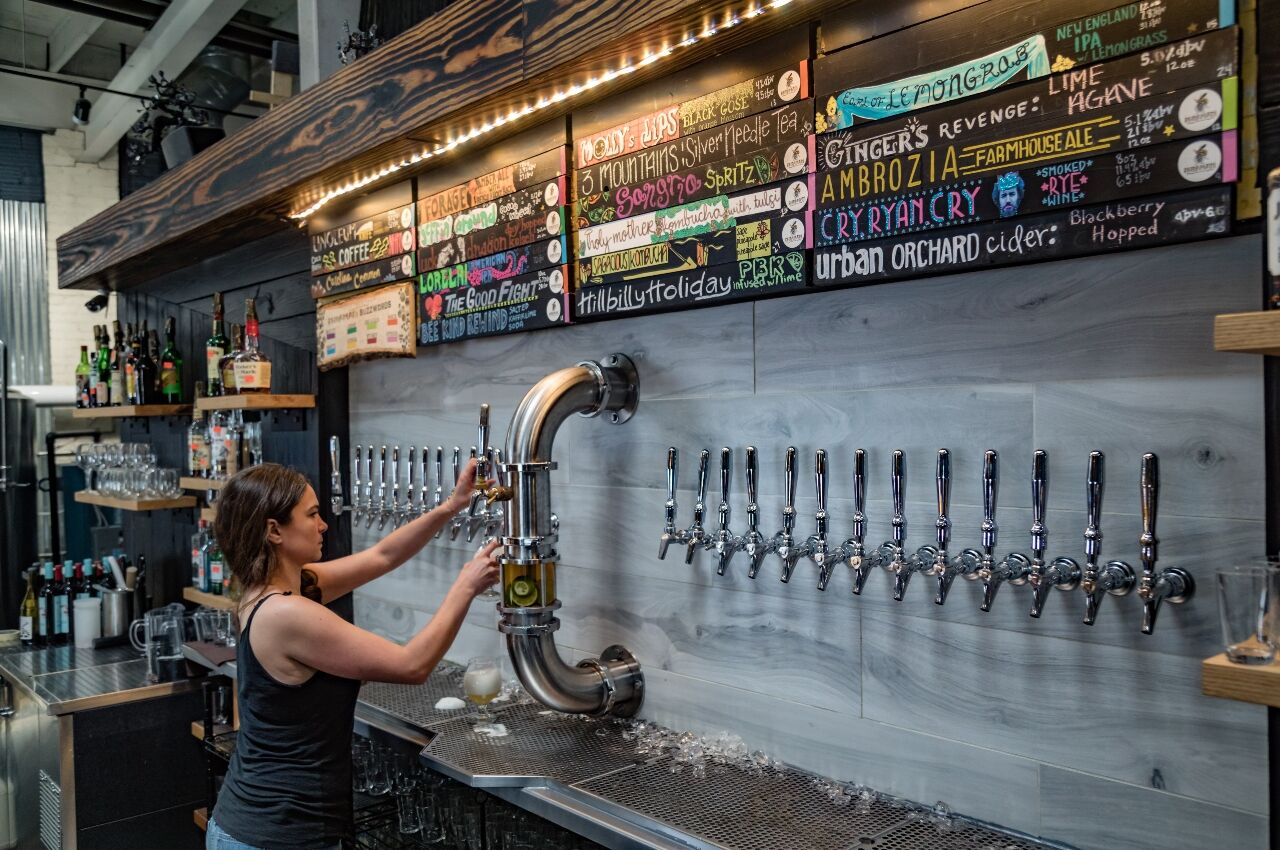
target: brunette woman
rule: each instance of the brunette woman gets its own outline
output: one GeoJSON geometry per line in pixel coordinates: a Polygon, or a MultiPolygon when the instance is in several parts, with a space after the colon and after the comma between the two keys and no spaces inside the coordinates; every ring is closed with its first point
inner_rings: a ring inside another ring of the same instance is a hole
{"type": "Polygon", "coordinates": [[[207,829],[206,850],[318,850],[338,847],[352,831],[351,737],[357,696],[362,681],[423,683],[451,645],[473,598],[497,580],[496,542],[484,546],[462,568],[440,607],[421,631],[401,646],[351,624],[324,606],[397,567],[421,550],[454,514],[468,506],[476,469],[472,460],[446,503],[400,528],[368,550],[320,563],[325,522],[321,518],[316,493],[302,474],[273,463],[257,465],[234,475],[219,493],[215,532],[228,566],[243,590],[238,606],[237,685],[240,725],[234,755],[207,829]]]}

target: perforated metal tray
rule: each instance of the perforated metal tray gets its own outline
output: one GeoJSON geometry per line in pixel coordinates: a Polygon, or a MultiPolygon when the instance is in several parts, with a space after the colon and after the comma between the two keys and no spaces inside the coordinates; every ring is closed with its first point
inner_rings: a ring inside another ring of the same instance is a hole
{"type": "Polygon", "coordinates": [[[435,731],[444,723],[457,719],[462,712],[437,710],[433,707],[443,697],[465,698],[462,688],[462,681],[465,670],[461,665],[445,663],[439,665],[424,684],[415,686],[372,682],[365,684],[361,690],[359,698],[362,704],[420,729],[435,731]]]}
{"type": "Polygon", "coordinates": [[[574,790],[594,797],[607,810],[611,805],[656,820],[678,832],[692,835],[709,846],[734,850],[1038,850],[1039,845],[965,823],[944,833],[931,823],[908,819],[909,810],[876,799],[865,812],[851,804],[837,807],[813,781],[813,776],[793,771],[755,776],[735,766],[709,765],[706,778],[692,778],[688,770],[672,774],[668,758],[575,783],[574,790]]]}
{"type": "Polygon", "coordinates": [[[422,753],[423,759],[431,766],[474,787],[515,787],[552,780],[568,784],[628,767],[639,762],[633,743],[622,739],[619,726],[609,722],[589,722],[552,712],[539,704],[523,703],[505,709],[497,716],[510,732],[504,738],[475,733],[468,720],[454,720],[442,726],[439,734],[422,753]]]}

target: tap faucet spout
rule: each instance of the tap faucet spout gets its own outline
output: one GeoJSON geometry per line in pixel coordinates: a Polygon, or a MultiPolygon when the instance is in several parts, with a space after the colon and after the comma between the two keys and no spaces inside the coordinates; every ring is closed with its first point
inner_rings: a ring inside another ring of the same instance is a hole
{"type": "Polygon", "coordinates": [[[966,548],[947,562],[945,569],[937,575],[937,591],[934,602],[939,605],[944,605],[956,577],[963,576],[968,580],[976,580],[984,568],[989,570],[994,564],[993,550],[996,544],[998,528],[995,518],[995,511],[998,483],[998,453],[988,449],[984,454],[982,485],[983,507],[983,519],[980,527],[982,549],[966,548]]]}
{"type": "Polygon", "coordinates": [[[938,449],[935,481],[938,513],[935,523],[936,545],[922,547],[895,572],[894,601],[902,601],[912,575],[917,572],[942,579],[949,571],[948,554],[951,526],[949,511],[951,484],[951,466],[949,449],[938,449]]]}
{"type": "Polygon", "coordinates": [[[732,455],[730,447],[723,447],[721,451],[721,498],[718,510],[719,523],[716,533],[712,535],[705,545],[707,549],[716,551],[717,557],[717,575],[723,576],[733,556],[741,546],[740,540],[729,530],[730,510],[729,497],[732,462],[732,455]]]}
{"type": "Polygon", "coordinates": [[[673,542],[678,544],[683,542],[682,531],[676,526],[677,508],[676,495],[678,472],[678,449],[673,446],[668,448],[667,457],[666,477],[667,489],[667,500],[665,504],[665,523],[659,543],[659,559],[665,559],[669,545],[673,542]]]}
{"type": "Polygon", "coordinates": [[[782,562],[780,580],[784,583],[788,583],[801,555],[801,545],[796,542],[793,534],[796,517],[795,503],[796,487],[796,448],[790,445],[786,451],[784,467],[784,481],[785,503],[783,511],[782,528],[775,536],[772,548],[782,562]]]}
{"type": "Polygon", "coordinates": [[[1152,452],[1143,455],[1140,476],[1142,532],[1140,538],[1140,554],[1143,572],[1138,585],[1138,593],[1143,605],[1141,632],[1146,635],[1152,634],[1162,600],[1176,605],[1187,601],[1194,593],[1195,586],[1191,573],[1180,567],[1167,567],[1157,572],[1158,540],[1156,536],[1156,524],[1159,486],[1158,459],[1152,452]]]}
{"type": "Polygon", "coordinates": [[[697,497],[694,507],[692,523],[684,534],[686,549],[685,564],[690,565],[697,550],[705,545],[708,538],[704,526],[706,492],[710,451],[705,449],[700,452],[697,497]]]}
{"type": "Polygon", "coordinates": [[[390,499],[379,527],[389,519],[394,527],[398,527],[402,523],[401,506],[400,446],[396,445],[392,448],[390,469],[391,487],[390,499]]]}
{"type": "Polygon", "coordinates": [[[873,566],[872,558],[868,556],[865,550],[865,527],[866,523],[865,504],[866,491],[865,468],[866,451],[862,449],[856,449],[854,454],[853,479],[854,508],[852,521],[853,525],[852,536],[843,543],[846,564],[853,572],[852,594],[860,595],[873,566]]]}
{"type": "Polygon", "coordinates": [[[377,486],[376,507],[372,508],[366,523],[367,528],[371,527],[376,514],[379,521],[379,530],[381,530],[386,520],[386,482],[385,477],[387,462],[387,447],[382,445],[377,459],[376,486],[377,486]]]}
{"type": "Polygon", "coordinates": [[[748,530],[742,539],[742,548],[749,560],[748,577],[754,580],[771,547],[760,531],[758,523],[758,468],[757,449],[753,446],[747,446],[745,452],[745,472],[748,503],[746,509],[748,520],[748,530]]]}
{"type": "Polygon", "coordinates": [[[817,507],[815,514],[816,532],[805,542],[805,552],[818,568],[819,576],[817,587],[819,591],[825,591],[834,570],[835,564],[845,560],[846,554],[843,546],[830,547],[828,543],[828,518],[827,503],[828,491],[827,454],[825,450],[819,448],[815,454],[815,488],[817,507]]]}
{"type": "MultiPolygon", "coordinates": [[[[456,540],[460,531],[467,524],[467,515],[460,511],[451,520],[449,526],[449,535],[451,540],[456,540]]],[[[460,446],[454,446],[452,454],[453,479],[456,483],[461,473],[461,450],[460,446]]],[[[443,497],[443,481],[436,492],[443,497]]]]}
{"type": "Polygon", "coordinates": [[[994,551],[997,544],[998,528],[995,519],[998,491],[998,457],[995,452],[988,452],[984,469],[984,496],[983,551],[979,568],[974,579],[983,581],[983,589],[980,611],[989,612],[1001,584],[1007,583],[1019,586],[1026,583],[1031,560],[1021,553],[1013,552],[997,563],[994,558],[994,551]]]}
{"type": "Polygon", "coordinates": [[[1078,563],[1070,557],[1059,557],[1046,565],[1045,558],[1048,531],[1044,520],[1047,507],[1048,478],[1047,453],[1038,449],[1033,457],[1032,503],[1033,523],[1031,531],[1032,549],[1032,559],[1027,578],[1032,588],[1032,605],[1029,613],[1032,618],[1040,618],[1050,589],[1073,590],[1079,586],[1081,571],[1078,563]]]}
{"type": "Polygon", "coordinates": [[[1100,605],[1106,595],[1124,596],[1131,592],[1136,582],[1134,570],[1128,563],[1120,560],[1113,560],[1100,567],[1098,563],[1103,535],[1100,525],[1104,483],[1104,454],[1099,451],[1092,451],[1088,463],[1086,493],[1087,525],[1084,533],[1085,563],[1081,577],[1080,585],[1085,597],[1085,614],[1083,620],[1084,625],[1094,625],[1100,605]]]}
{"type": "Polygon", "coordinates": [[[330,466],[331,470],[330,485],[330,508],[335,519],[340,518],[344,510],[342,490],[341,463],[341,455],[339,439],[335,434],[330,438],[330,466]]]}

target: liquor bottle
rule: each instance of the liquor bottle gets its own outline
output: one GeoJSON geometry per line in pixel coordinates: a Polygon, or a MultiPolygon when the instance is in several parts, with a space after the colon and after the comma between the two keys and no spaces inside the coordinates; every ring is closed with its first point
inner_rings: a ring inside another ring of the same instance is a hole
{"type": "Polygon", "coordinates": [[[216,595],[221,595],[223,591],[224,565],[223,555],[216,539],[211,533],[206,549],[206,555],[208,591],[216,595]]]}
{"type": "Polygon", "coordinates": [[[107,326],[102,324],[99,339],[99,347],[97,352],[98,380],[97,406],[102,407],[110,406],[113,402],[112,395],[114,386],[112,382],[110,341],[107,326]]]}
{"type": "Polygon", "coordinates": [[[46,573],[49,578],[48,594],[50,635],[52,644],[61,645],[66,644],[70,635],[68,593],[61,566],[56,566],[46,562],[46,573]]]}
{"type": "Polygon", "coordinates": [[[237,357],[244,346],[244,335],[241,325],[232,323],[232,343],[223,357],[219,360],[219,372],[221,377],[222,395],[234,395],[238,393],[238,387],[234,365],[237,357]]]}
{"type": "MultiPolygon", "coordinates": [[[[74,637],[74,629],[71,615],[72,603],[76,597],[76,589],[73,578],[75,570],[74,560],[66,559],[61,568],[62,589],[65,599],[66,610],[65,629],[68,641],[72,641],[74,637]]],[[[55,583],[57,578],[55,574],[55,583]]]]}
{"type": "Polygon", "coordinates": [[[89,590],[91,598],[99,598],[101,594],[99,587],[105,582],[105,575],[103,566],[100,560],[95,559],[92,563],[92,570],[89,582],[89,590]]]}
{"type": "Polygon", "coordinates": [[[69,591],[73,602],[80,599],[86,599],[91,597],[90,586],[88,581],[85,576],[82,562],[74,564],[69,591]]]}
{"type": "Polygon", "coordinates": [[[37,594],[37,644],[44,646],[54,645],[55,641],[54,624],[53,592],[53,562],[45,562],[41,574],[41,579],[37,594]]]}
{"type": "Polygon", "coordinates": [[[27,570],[27,585],[26,592],[21,603],[19,621],[20,640],[24,645],[31,646],[35,641],[35,625],[38,615],[34,583],[34,570],[27,570]]]}
{"type": "Polygon", "coordinates": [[[197,532],[192,536],[191,561],[191,586],[197,590],[208,592],[206,563],[205,558],[205,548],[209,538],[207,521],[201,518],[198,522],[197,532]]]}
{"type": "Polygon", "coordinates": [[[95,408],[99,406],[98,398],[101,375],[99,370],[97,353],[100,341],[100,326],[94,325],[94,346],[88,354],[88,361],[89,369],[87,385],[88,391],[87,395],[88,407],[95,408]]]}
{"type": "Polygon", "coordinates": [[[137,387],[136,372],[138,360],[141,353],[141,343],[131,323],[127,330],[128,340],[128,350],[124,366],[126,392],[124,401],[125,405],[139,405],[137,387]]]}
{"type": "Polygon", "coordinates": [[[145,558],[144,554],[138,554],[133,589],[134,612],[140,612],[137,616],[141,616],[151,609],[152,598],[150,593],[145,558]]]}
{"type": "Polygon", "coordinates": [[[124,378],[124,365],[125,355],[122,330],[119,320],[113,320],[113,327],[114,340],[109,353],[112,395],[111,402],[114,407],[127,403],[124,399],[126,388],[124,378]]]}
{"type": "Polygon", "coordinates": [[[152,404],[157,401],[155,393],[157,374],[156,362],[149,356],[147,349],[149,341],[148,336],[144,335],[135,338],[131,345],[133,351],[135,404],[152,404]]]}
{"type": "Polygon", "coordinates": [[[161,395],[165,403],[172,404],[182,403],[183,359],[175,341],[175,317],[167,317],[165,324],[165,345],[160,357],[160,373],[161,395]]]}
{"type": "Polygon", "coordinates": [[[271,386],[271,360],[259,349],[259,324],[254,298],[247,298],[246,303],[246,315],[244,348],[236,357],[234,364],[237,391],[242,394],[249,393],[269,393],[271,386]]]}
{"type": "Polygon", "coordinates": [[[150,330],[145,340],[147,358],[151,365],[152,383],[150,388],[151,396],[151,403],[158,403],[162,400],[161,387],[161,378],[160,371],[161,361],[159,337],[157,331],[150,330]]]}
{"type": "Polygon", "coordinates": [[[211,335],[206,342],[206,390],[209,396],[218,396],[224,394],[220,366],[221,359],[226,355],[229,344],[225,331],[223,313],[223,301],[221,293],[213,293],[213,325],[211,335]]]}
{"type": "Polygon", "coordinates": [[[79,362],[75,369],[76,403],[76,408],[90,408],[90,392],[89,388],[90,366],[88,356],[88,347],[82,344],[79,362]]]}
{"type": "MultiPolygon", "coordinates": [[[[188,439],[188,474],[197,477],[209,477],[211,473],[211,454],[209,429],[205,419],[205,414],[203,410],[196,409],[190,426],[187,433],[188,439]]],[[[204,381],[196,380],[194,392],[197,399],[204,395],[204,381]]]]}

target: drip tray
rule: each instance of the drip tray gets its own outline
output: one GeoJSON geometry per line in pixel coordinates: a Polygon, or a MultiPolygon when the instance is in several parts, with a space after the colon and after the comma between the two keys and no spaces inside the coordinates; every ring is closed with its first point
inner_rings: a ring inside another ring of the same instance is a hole
{"type": "Polygon", "coordinates": [[[465,668],[456,664],[442,663],[431,673],[426,682],[420,685],[406,685],[371,682],[362,687],[359,698],[362,707],[374,709],[383,714],[401,721],[419,729],[433,731],[448,721],[458,719],[461,710],[449,711],[437,710],[434,706],[443,697],[465,698],[462,687],[462,682],[465,668]]]}
{"type": "Polygon", "coordinates": [[[456,719],[438,728],[440,733],[422,752],[423,759],[432,767],[474,787],[517,787],[556,781],[567,785],[634,766],[641,758],[635,754],[634,743],[623,739],[618,725],[609,721],[593,721],[567,717],[532,703],[522,703],[497,712],[497,720],[509,730],[505,737],[496,737],[475,733],[466,719],[456,719]]]}
{"type": "Polygon", "coordinates": [[[703,842],[705,846],[730,850],[1039,850],[1045,846],[959,820],[945,831],[905,809],[877,799],[863,810],[852,803],[838,808],[808,775],[790,771],[756,776],[736,766],[708,764],[706,778],[693,778],[687,771],[672,774],[668,758],[575,783],[573,791],[589,796],[597,806],[633,821],[636,813],[703,842]]]}

